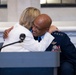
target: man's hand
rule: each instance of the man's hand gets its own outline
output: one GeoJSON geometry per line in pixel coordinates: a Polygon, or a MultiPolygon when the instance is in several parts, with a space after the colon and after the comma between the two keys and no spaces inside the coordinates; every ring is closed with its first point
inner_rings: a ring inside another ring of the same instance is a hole
{"type": "Polygon", "coordinates": [[[11,28],[5,30],[3,34],[3,37],[4,39],[8,37],[9,32],[13,29],[13,25],[11,28]]]}
{"type": "Polygon", "coordinates": [[[59,31],[59,30],[56,26],[52,25],[51,25],[49,29],[49,33],[51,33],[55,31],[59,31]]]}

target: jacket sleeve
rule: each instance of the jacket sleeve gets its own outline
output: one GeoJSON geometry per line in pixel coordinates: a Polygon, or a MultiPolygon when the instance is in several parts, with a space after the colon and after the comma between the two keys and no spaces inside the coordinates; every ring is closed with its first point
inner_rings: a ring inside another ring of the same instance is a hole
{"type": "Polygon", "coordinates": [[[76,63],[76,49],[74,45],[71,41],[69,37],[65,34],[62,40],[61,49],[62,53],[63,52],[67,59],[72,61],[76,63]]]}
{"type": "Polygon", "coordinates": [[[24,45],[24,48],[30,51],[45,51],[48,46],[50,45],[54,38],[51,34],[47,32],[44,36],[43,39],[39,42],[35,40],[33,39],[35,38],[30,38],[28,43],[28,40],[25,41],[23,47],[24,45]]]}

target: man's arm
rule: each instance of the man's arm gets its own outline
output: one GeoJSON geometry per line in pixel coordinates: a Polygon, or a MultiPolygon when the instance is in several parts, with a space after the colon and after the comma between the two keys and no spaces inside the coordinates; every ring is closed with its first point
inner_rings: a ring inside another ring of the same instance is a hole
{"type": "Polygon", "coordinates": [[[8,37],[9,32],[13,29],[13,25],[11,28],[5,30],[3,34],[3,37],[4,39],[8,37]]]}
{"type": "Polygon", "coordinates": [[[69,59],[70,62],[75,62],[76,64],[76,49],[74,45],[71,41],[69,37],[68,38],[67,34],[64,34],[64,36],[62,40],[61,49],[62,53],[63,52],[67,59],[69,59]]]}

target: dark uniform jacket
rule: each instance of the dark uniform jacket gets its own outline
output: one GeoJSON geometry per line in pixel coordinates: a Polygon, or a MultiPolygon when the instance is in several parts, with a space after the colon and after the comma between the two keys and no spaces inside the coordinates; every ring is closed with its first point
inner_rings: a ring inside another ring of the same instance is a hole
{"type": "Polygon", "coordinates": [[[47,51],[51,51],[60,50],[61,54],[60,52],[60,56],[61,62],[67,61],[72,63],[76,64],[76,49],[74,45],[71,41],[69,37],[67,36],[68,35],[63,32],[57,31],[53,32],[52,34],[55,38],[50,45],[46,50],[47,51]]]}

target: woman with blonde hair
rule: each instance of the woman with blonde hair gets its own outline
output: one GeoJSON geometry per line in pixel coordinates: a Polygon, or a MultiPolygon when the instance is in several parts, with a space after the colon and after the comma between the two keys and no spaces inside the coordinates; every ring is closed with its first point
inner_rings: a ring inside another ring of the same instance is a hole
{"type": "Polygon", "coordinates": [[[3,46],[7,45],[14,42],[18,41],[19,39],[20,34],[25,34],[26,36],[26,37],[23,42],[14,44],[12,45],[7,46],[2,48],[1,52],[22,52],[37,51],[45,51],[46,49],[50,44],[54,38],[52,35],[51,36],[49,32],[46,32],[42,40],[39,42],[33,39],[35,38],[33,37],[32,33],[28,30],[32,30],[30,29],[32,28],[34,19],[39,15],[40,15],[40,11],[36,8],[32,7],[29,7],[25,9],[22,13],[20,18],[19,23],[18,22],[15,26],[14,24],[14,27],[7,30],[7,32],[9,32],[8,36],[5,40],[3,46]]]}
{"type": "Polygon", "coordinates": [[[19,22],[19,24],[27,28],[28,29],[30,29],[32,26],[32,24],[34,20],[37,16],[41,14],[39,9],[33,7],[29,7],[27,8],[22,12],[19,22]]]}

